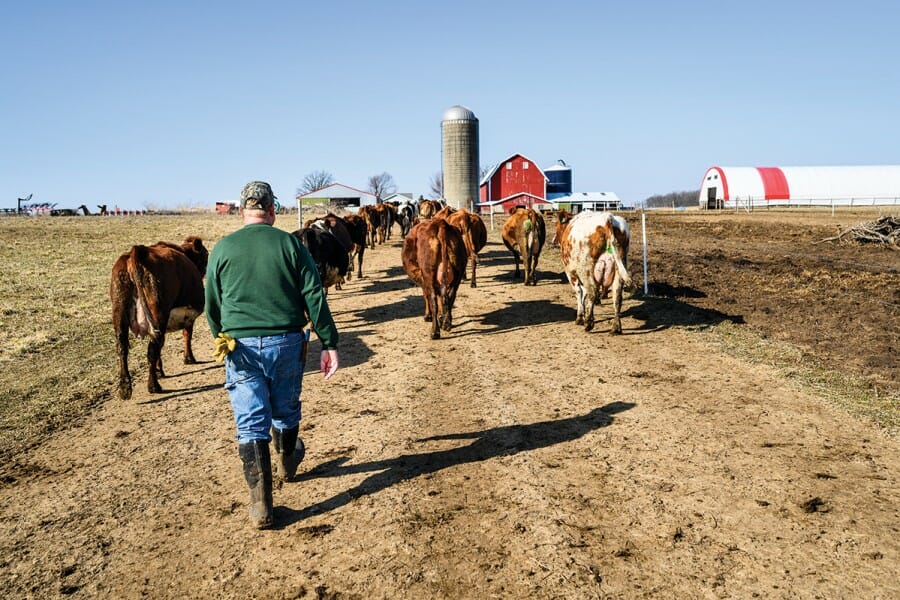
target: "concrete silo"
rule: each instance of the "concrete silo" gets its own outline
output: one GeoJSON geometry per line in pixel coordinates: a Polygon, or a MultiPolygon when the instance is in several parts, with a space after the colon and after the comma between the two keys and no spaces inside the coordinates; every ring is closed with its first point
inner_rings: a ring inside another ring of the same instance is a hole
{"type": "Polygon", "coordinates": [[[442,180],[444,198],[450,206],[474,211],[474,203],[478,201],[479,163],[479,144],[478,119],[470,109],[464,106],[457,105],[450,108],[445,112],[441,123],[442,139],[442,180]]]}

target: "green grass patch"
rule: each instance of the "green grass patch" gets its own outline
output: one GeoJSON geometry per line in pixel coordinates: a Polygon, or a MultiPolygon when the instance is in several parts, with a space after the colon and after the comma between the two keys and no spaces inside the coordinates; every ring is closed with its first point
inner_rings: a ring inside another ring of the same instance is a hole
{"type": "MultiPolygon", "coordinates": [[[[117,362],[109,296],[109,282],[113,263],[134,244],[152,244],[161,240],[180,243],[187,235],[199,235],[210,250],[217,239],[241,226],[239,217],[202,213],[178,216],[82,217],[12,217],[0,219],[0,326],[3,342],[0,346],[0,459],[7,459],[40,442],[47,434],[78,422],[92,407],[115,396],[117,362]]],[[[146,340],[134,340],[129,359],[136,386],[146,385],[146,340]]],[[[282,216],[277,224],[288,231],[296,227],[295,219],[282,216]]]]}
{"type": "Polygon", "coordinates": [[[729,355],[749,363],[765,365],[776,369],[781,376],[797,385],[799,389],[817,396],[855,416],[878,425],[890,436],[896,437],[900,430],[900,395],[882,392],[861,379],[833,370],[817,366],[813,359],[791,344],[766,338],[747,326],[724,321],[713,326],[695,330],[705,335],[729,355]]]}

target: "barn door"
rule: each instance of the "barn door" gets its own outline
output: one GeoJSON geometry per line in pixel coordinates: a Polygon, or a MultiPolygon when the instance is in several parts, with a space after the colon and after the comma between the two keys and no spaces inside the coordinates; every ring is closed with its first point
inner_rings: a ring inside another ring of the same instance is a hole
{"type": "Polygon", "coordinates": [[[717,201],[717,187],[708,188],[707,209],[715,209],[719,208],[717,201]]]}

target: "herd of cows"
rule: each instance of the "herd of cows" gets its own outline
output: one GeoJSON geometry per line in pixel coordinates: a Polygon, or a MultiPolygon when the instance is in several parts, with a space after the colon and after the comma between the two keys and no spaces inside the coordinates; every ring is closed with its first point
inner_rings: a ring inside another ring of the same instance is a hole
{"type": "MultiPolygon", "coordinates": [[[[332,214],[305,222],[303,228],[292,232],[310,250],[324,288],[341,289],[341,284],[351,278],[355,259],[357,278],[363,277],[364,252],[390,239],[394,224],[399,225],[403,242],[400,259],[407,275],[421,288],[425,301],[425,321],[431,322],[431,339],[440,339],[440,331],[452,329],[452,310],[459,285],[467,276],[467,264],[471,265],[470,285],[475,288],[478,254],[487,242],[487,230],[480,216],[462,209],[456,210],[437,201],[425,200],[418,203],[385,203],[361,207],[358,213],[342,217],[332,214]]],[[[161,241],[151,246],[135,245],[113,265],[110,289],[119,373],[118,393],[121,399],[131,398],[132,382],[128,367],[129,333],[149,338],[147,353],[149,393],[162,392],[158,379],[164,376],[161,355],[165,332],[183,331],[185,365],[195,363],[191,343],[194,322],[204,309],[203,279],[209,254],[199,237],[189,237],[180,245],[161,241]]],[[[626,268],[630,234],[625,219],[605,212],[584,211],[574,216],[564,211],[558,211],[554,243],[558,244],[565,271],[576,297],[577,321],[588,332],[594,327],[594,306],[611,291],[614,313],[611,333],[621,333],[620,317],[623,288],[633,283],[626,268]]],[[[515,277],[520,278],[519,262],[523,264],[524,285],[536,285],[535,270],[546,239],[546,225],[542,214],[524,206],[512,210],[500,233],[515,262],[515,277]]]]}

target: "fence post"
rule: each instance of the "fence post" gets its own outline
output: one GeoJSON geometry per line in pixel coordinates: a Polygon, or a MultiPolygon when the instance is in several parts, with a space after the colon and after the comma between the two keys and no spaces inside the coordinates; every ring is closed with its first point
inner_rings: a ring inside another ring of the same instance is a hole
{"type": "Polygon", "coordinates": [[[643,267],[644,289],[644,295],[648,296],[648,263],[647,248],[646,225],[646,215],[642,210],[642,233],[643,255],[643,267]]]}

